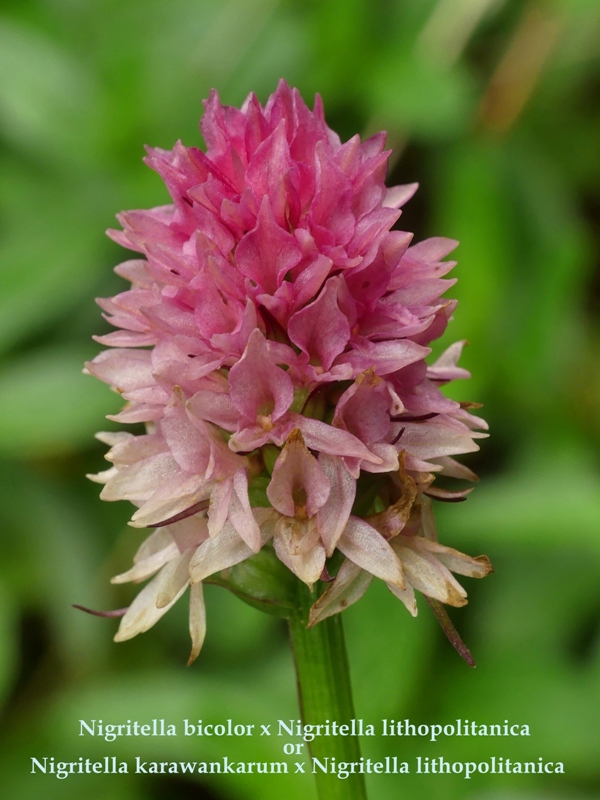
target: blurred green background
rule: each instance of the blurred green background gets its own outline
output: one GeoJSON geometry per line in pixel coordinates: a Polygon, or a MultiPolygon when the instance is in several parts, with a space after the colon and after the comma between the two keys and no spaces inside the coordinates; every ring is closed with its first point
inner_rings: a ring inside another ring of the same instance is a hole
{"type": "Polygon", "coordinates": [[[441,541],[473,554],[488,553],[497,572],[481,583],[467,580],[471,604],[452,615],[479,665],[470,671],[449,646],[424,603],[416,620],[380,585],[345,614],[358,716],[374,722],[385,716],[425,723],[467,720],[528,723],[533,733],[529,739],[364,740],[364,755],[398,754],[412,762],[416,754],[477,761],[493,756],[565,762],[565,776],[381,776],[369,781],[370,798],[529,800],[600,798],[600,358],[600,4],[595,0],[524,2],[513,0],[170,0],[4,0],[0,12],[0,513],[3,547],[0,569],[0,699],[3,705],[0,781],[5,798],[80,798],[85,791],[114,800],[312,798],[311,780],[214,776],[202,783],[191,778],[130,776],[72,777],[65,781],[29,774],[31,756],[172,759],[281,759],[281,740],[259,740],[125,739],[112,743],[77,736],[79,718],[119,722],[131,719],[271,721],[297,717],[294,678],[284,627],[216,587],[208,587],[208,634],[203,654],[191,669],[184,667],[189,648],[184,601],[150,632],[126,644],[112,644],[115,622],[81,615],[70,603],[108,609],[128,604],[135,588],[109,586],[109,576],[125,569],[143,534],[127,527],[128,504],[104,504],[83,474],[104,469],[103,450],[92,437],[119,403],[103,384],[81,375],[81,363],[99,350],[90,337],[107,329],[92,299],[124,290],[111,268],[127,255],[103,235],[117,211],[167,203],[161,179],[141,164],[144,142],[169,149],[177,139],[197,145],[201,100],[214,85],[225,102],[238,105],[251,89],[264,101],[283,76],[311,102],[315,90],[323,95],[328,123],[344,137],[386,129],[393,147],[389,183],[421,182],[400,223],[418,238],[440,234],[459,239],[456,295],[461,303],[444,341],[471,340],[463,360],[474,378],[453,388],[455,398],[481,401],[493,434],[480,453],[465,459],[483,478],[468,503],[438,508],[441,541]]]}

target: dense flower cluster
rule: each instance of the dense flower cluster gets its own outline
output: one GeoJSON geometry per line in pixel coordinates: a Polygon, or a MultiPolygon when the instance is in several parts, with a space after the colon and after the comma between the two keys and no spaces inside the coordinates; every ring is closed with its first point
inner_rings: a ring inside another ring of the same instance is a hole
{"type": "Polygon", "coordinates": [[[383,132],[362,143],[357,135],[344,144],[326,125],[319,97],[312,112],[297,93],[282,82],[263,108],[252,94],[240,109],[223,106],[213,91],[201,124],[208,151],[176,145],[172,151],[150,149],[146,162],[163,177],[174,203],[146,211],[129,211],[118,216],[124,230],[109,232],[115,241],[142,255],[115,268],[133,287],[99,303],[116,331],[97,339],[110,347],[87,365],[87,370],[119,391],[127,402],[115,421],[146,424],[146,434],[102,433],[112,467],[97,477],[105,500],[129,500],[137,507],[131,525],[156,528],[137,553],[133,568],[114,581],[141,581],[157,573],[126,612],[116,638],[121,641],[148,629],[191,586],[190,626],[194,658],[202,643],[205,628],[201,581],[252,556],[266,546],[306,584],[329,579],[327,560],[338,550],[346,559],[312,610],[312,624],[357,600],[376,575],[416,614],[414,589],[449,605],[464,605],[466,593],[451,573],[481,577],[491,569],[487,558],[470,558],[437,542],[430,498],[459,499],[466,494],[432,487],[435,473],[474,480],[475,476],[451,457],[474,450],[486,424],[440,392],[440,384],[469,375],[456,365],[463,343],[452,345],[431,367],[426,364],[429,342],[443,334],[456,302],[439,298],[454,282],[443,278],[455,263],[442,260],[457,243],[435,237],[411,246],[412,234],[392,229],[417,185],[384,187],[387,157],[383,132]],[[357,499],[371,497],[367,509],[357,513],[357,499]]]}

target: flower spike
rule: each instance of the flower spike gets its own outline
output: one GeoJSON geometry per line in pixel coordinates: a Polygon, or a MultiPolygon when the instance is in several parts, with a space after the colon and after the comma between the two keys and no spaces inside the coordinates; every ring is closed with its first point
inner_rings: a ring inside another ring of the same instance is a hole
{"type": "Polygon", "coordinates": [[[220,583],[264,606],[292,609],[286,581],[274,576],[276,603],[264,587],[252,591],[242,564],[271,576],[271,561],[291,579],[319,589],[308,620],[311,627],[358,601],[376,576],[416,615],[415,590],[425,594],[456,648],[469,660],[470,656],[449,625],[440,603],[463,606],[467,594],[452,573],[481,578],[492,569],[485,556],[473,559],[437,542],[432,502],[465,501],[470,489],[454,491],[433,484],[438,475],[472,481],[477,477],[453,457],[475,451],[487,425],[469,412],[478,406],[446,399],[439,387],[470,374],[457,365],[465,340],[451,345],[429,366],[430,343],[444,333],[457,302],[441,297],[455,282],[444,277],[455,263],[444,259],[458,243],[438,237],[415,243],[411,233],[392,229],[418,186],[414,183],[387,188],[384,182],[388,154],[383,132],[362,143],[357,135],[344,144],[327,125],[319,96],[312,111],[283,80],[264,106],[251,94],[240,109],[226,107],[212,90],[201,123],[207,153],[178,142],[171,151],[149,148],[146,163],[162,177],[173,200],[169,205],[119,214],[122,230],[108,232],[115,241],[138,254],[115,269],[131,288],[99,303],[115,332],[97,339],[108,348],[86,365],[86,371],[118,390],[127,404],[112,420],[146,424],[145,434],[102,433],[111,467],[91,478],[103,485],[103,500],[128,500],[136,507],[130,524],[154,530],[135,556],[133,567],[112,580],[149,582],[123,613],[116,639],[120,642],[148,629],[190,588],[191,663],[201,650],[206,628],[202,580],[220,583]]]}

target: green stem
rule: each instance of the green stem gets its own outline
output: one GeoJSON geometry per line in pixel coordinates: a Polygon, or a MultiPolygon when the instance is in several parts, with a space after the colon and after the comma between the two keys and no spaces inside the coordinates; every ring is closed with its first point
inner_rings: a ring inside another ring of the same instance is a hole
{"type": "MultiPolygon", "coordinates": [[[[298,593],[297,612],[288,620],[296,669],[301,716],[304,724],[322,724],[335,721],[338,725],[350,724],[354,716],[349,670],[340,613],[328,618],[311,628],[306,627],[310,607],[318,597],[317,593],[311,593],[301,584],[298,593]]],[[[316,736],[309,744],[310,756],[323,764],[346,762],[358,762],[360,758],[360,748],[357,736],[339,736],[316,736]]],[[[335,773],[323,772],[317,768],[315,774],[318,800],[366,800],[366,791],[363,774],[350,774],[347,779],[340,780],[335,773]]]]}

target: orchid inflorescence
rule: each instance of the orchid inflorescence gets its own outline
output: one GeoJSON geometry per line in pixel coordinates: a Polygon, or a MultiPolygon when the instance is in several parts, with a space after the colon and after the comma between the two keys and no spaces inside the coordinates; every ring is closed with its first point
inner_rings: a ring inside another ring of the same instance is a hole
{"type": "Polygon", "coordinates": [[[211,92],[201,124],[207,152],[177,143],[172,151],[149,148],[146,163],[163,177],[174,203],[118,215],[123,231],[109,231],[113,240],[141,255],[116,267],[117,274],[132,283],[130,290],[98,302],[116,331],[96,339],[109,347],[85,367],[124,396],[126,405],[113,421],[145,424],[145,433],[114,432],[97,434],[110,448],[106,457],[113,466],[93,478],[104,484],[102,499],[131,501],[137,508],[130,525],[154,529],[135,555],[133,567],[113,582],[143,581],[154,575],[125,612],[115,640],[126,640],[151,627],[190,586],[191,661],[200,650],[206,632],[202,580],[225,580],[234,568],[260,552],[276,558],[309,587],[325,580],[327,586],[311,609],[311,626],[358,600],[376,576],[416,615],[415,589],[436,601],[461,607],[467,595],[452,573],[481,578],[492,569],[486,557],[472,558],[438,543],[431,500],[462,500],[470,490],[451,491],[432,485],[436,474],[475,481],[476,476],[452,456],[475,451],[486,422],[440,392],[440,385],[469,374],[456,364],[464,342],[454,344],[428,366],[429,343],[443,334],[457,302],[439,298],[455,281],[443,278],[456,263],[442,260],[458,243],[437,237],[411,245],[412,234],[392,228],[418,185],[384,187],[388,156],[383,132],[363,142],[356,135],[344,144],[326,124],[319,96],[311,112],[298,93],[282,81],[263,108],[252,93],[240,109],[222,105],[216,92],[211,92]]]}

